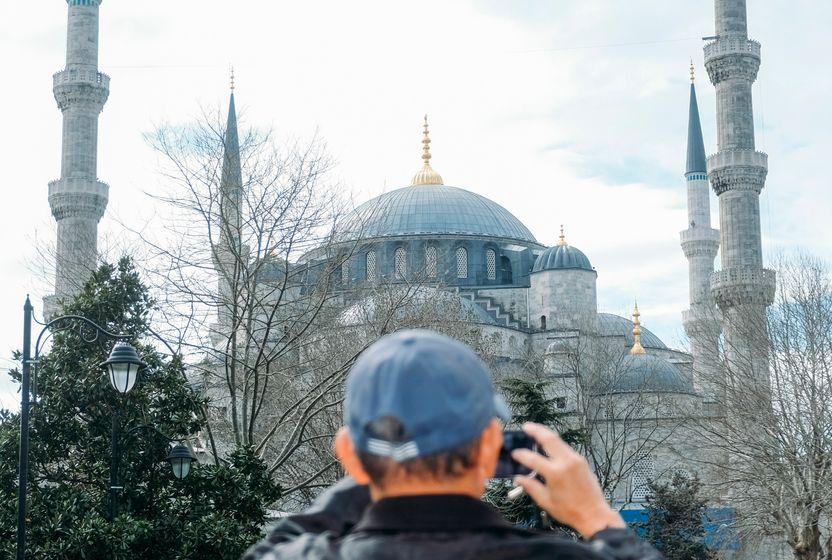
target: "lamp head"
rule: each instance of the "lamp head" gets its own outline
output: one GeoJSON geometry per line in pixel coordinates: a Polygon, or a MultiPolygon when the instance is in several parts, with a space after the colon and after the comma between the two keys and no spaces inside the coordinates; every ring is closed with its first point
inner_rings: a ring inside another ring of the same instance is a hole
{"type": "Polygon", "coordinates": [[[179,443],[173,447],[170,453],[166,459],[170,462],[174,476],[179,479],[183,479],[188,476],[191,469],[191,463],[197,459],[185,445],[179,443]]]}
{"type": "Polygon", "coordinates": [[[134,347],[122,341],[118,341],[113,347],[107,360],[100,365],[107,369],[110,382],[114,389],[122,394],[127,394],[133,387],[137,379],[139,368],[146,366],[139,357],[134,347]]]}

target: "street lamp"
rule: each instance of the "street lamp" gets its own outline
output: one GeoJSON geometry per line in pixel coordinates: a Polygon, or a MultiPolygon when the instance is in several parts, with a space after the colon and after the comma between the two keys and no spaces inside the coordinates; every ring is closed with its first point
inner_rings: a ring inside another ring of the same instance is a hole
{"type": "Polygon", "coordinates": [[[117,341],[113,348],[107,360],[100,365],[107,369],[112,387],[121,394],[125,395],[132,389],[136,382],[139,369],[145,365],[140,359],[135,349],[130,345],[122,341],[117,341]]]}
{"type": "MultiPolygon", "coordinates": [[[[93,342],[102,337],[117,340],[107,360],[100,365],[107,369],[110,385],[122,395],[126,395],[135,385],[139,370],[146,365],[141,361],[135,348],[124,341],[130,336],[110,332],[89,319],[79,315],[66,315],[47,321],[36,340],[33,359],[31,339],[33,308],[28,295],[24,305],[23,344],[21,382],[21,394],[18,505],[17,560],[25,560],[26,540],[26,512],[29,442],[29,414],[31,402],[37,402],[36,390],[37,371],[31,368],[37,364],[43,338],[47,332],[55,332],[77,328],[86,342],[93,342]]],[[[117,483],[118,477],[118,411],[113,414],[113,425],[110,482],[111,515],[116,512],[116,493],[120,488],[117,483]]],[[[171,452],[167,460],[171,462],[176,477],[182,479],[190,472],[191,462],[197,459],[180,442],[171,452]],[[184,449],[186,456],[181,453],[180,447],[184,449]]]]}
{"type": "Polygon", "coordinates": [[[174,475],[178,479],[183,479],[188,476],[191,468],[191,463],[197,460],[196,458],[187,447],[180,443],[173,447],[166,460],[170,462],[174,475]]]}

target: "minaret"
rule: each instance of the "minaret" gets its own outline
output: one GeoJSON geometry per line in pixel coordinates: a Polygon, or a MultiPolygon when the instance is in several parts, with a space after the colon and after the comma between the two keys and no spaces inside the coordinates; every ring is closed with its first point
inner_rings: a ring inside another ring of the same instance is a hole
{"type": "Polygon", "coordinates": [[[243,265],[248,258],[248,249],[243,246],[241,233],[242,199],[242,181],[241,160],[235,102],[235,76],[232,68],[230,82],[230,96],[226,128],[223,139],[223,159],[218,194],[217,214],[212,225],[212,253],[218,281],[217,309],[218,323],[213,328],[212,337],[216,345],[227,341],[234,323],[240,313],[236,306],[240,299],[240,290],[245,284],[245,280],[242,276],[243,265]]]}
{"type": "Polygon", "coordinates": [[[767,381],[767,346],[764,327],[766,307],[774,300],[775,272],[763,268],[759,199],[767,173],[767,155],[755,150],[752,98],[752,88],[760,63],[760,44],[748,39],[746,0],[715,0],[716,39],[704,47],[705,64],[711,81],[716,89],[718,136],[718,152],[708,159],[708,174],[713,188],[719,199],[721,243],[721,269],[711,276],[711,294],[724,316],[726,356],[729,367],[750,371],[761,381],[767,381]]]}
{"type": "Polygon", "coordinates": [[[97,254],[97,226],[107,207],[109,186],[97,179],[97,157],[98,119],[109,94],[109,77],[98,70],[99,6],[102,0],[68,0],[68,22],[66,68],[53,76],[53,92],[63,118],[61,177],[49,184],[49,202],[57,227],[55,296],[46,298],[45,311],[47,315],[54,313],[60,303],[77,294],[96,266],[97,254]]]}
{"type": "Polygon", "coordinates": [[[694,383],[699,392],[712,396],[713,390],[708,387],[707,379],[714,373],[714,360],[718,353],[719,324],[710,291],[710,277],[714,270],[714,262],[719,246],[719,232],[711,227],[709,190],[706,159],[695,87],[695,70],[691,61],[690,74],[690,92],[685,180],[687,185],[688,228],[680,233],[682,249],[688,261],[689,275],[689,309],[683,312],[683,325],[690,341],[694,364],[694,383]]]}

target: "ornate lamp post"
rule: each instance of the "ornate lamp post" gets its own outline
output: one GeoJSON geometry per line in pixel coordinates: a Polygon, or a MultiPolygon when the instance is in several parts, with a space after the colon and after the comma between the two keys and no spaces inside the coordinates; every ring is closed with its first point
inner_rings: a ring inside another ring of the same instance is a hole
{"type": "MultiPolygon", "coordinates": [[[[47,332],[56,332],[77,328],[87,342],[92,342],[102,338],[117,340],[107,360],[100,365],[106,368],[111,386],[122,395],[126,395],[135,385],[139,370],[145,365],[140,359],[135,349],[124,341],[130,336],[110,332],[94,322],[82,316],[74,315],[61,316],[47,322],[37,337],[32,358],[31,335],[33,309],[28,295],[24,305],[24,333],[21,384],[21,416],[18,499],[17,560],[25,560],[26,536],[26,512],[29,440],[29,412],[31,403],[36,402],[37,372],[33,375],[32,366],[37,364],[43,338],[47,332]]],[[[118,410],[113,415],[113,422],[110,482],[110,505],[111,517],[116,513],[117,505],[119,444],[118,429],[118,410]]],[[[172,450],[168,458],[176,477],[181,480],[190,472],[191,462],[197,460],[184,445],[178,443],[172,450]]],[[[149,426],[140,426],[136,428],[149,428],[159,432],[156,428],[149,426]]],[[[162,434],[169,442],[174,440],[162,434]]]]}

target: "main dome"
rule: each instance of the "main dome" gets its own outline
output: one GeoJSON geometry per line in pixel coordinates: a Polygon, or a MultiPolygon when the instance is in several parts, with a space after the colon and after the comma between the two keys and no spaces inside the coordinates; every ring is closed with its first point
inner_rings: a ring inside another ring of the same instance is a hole
{"type": "Polygon", "coordinates": [[[366,239],[415,235],[469,235],[499,238],[538,244],[531,232],[510,212],[498,204],[484,197],[461,188],[442,185],[421,185],[401,188],[381,195],[359,206],[346,221],[343,237],[347,239],[366,239]]]}

